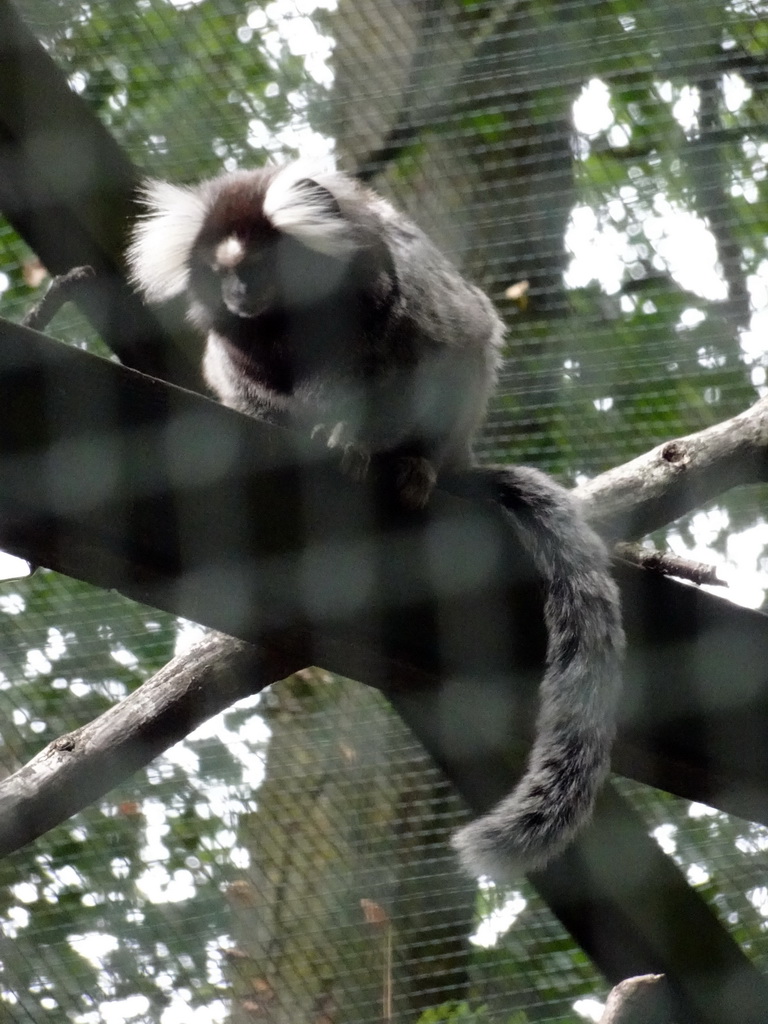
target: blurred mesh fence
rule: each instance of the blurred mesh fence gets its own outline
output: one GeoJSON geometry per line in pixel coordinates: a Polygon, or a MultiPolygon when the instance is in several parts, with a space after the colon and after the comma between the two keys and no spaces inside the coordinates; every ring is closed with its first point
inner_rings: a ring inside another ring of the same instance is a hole
{"type": "MultiPolygon", "coordinates": [[[[23,0],[21,14],[79,93],[145,173],[183,181],[296,153],[362,174],[409,211],[497,301],[511,327],[502,382],[478,451],[486,459],[535,463],[570,483],[637,455],[660,441],[726,419],[765,393],[767,309],[768,5],[749,2],[374,0],[170,3],[162,0],[23,0]]],[[[510,892],[472,885],[457,871],[446,841],[463,812],[446,783],[383,702],[358,685],[310,669],[217,719],[99,804],[0,864],[0,1005],[10,1021],[122,1022],[303,1021],[513,1022],[594,1020],[607,986],[527,883],[510,892]]],[[[2,772],[11,773],[51,739],[89,720],[151,675],[194,636],[194,627],[40,569],[0,592],[2,772]]],[[[756,962],[768,962],[765,830],[623,782],[656,836],[756,962]]],[[[752,537],[738,547],[738,568],[752,576],[743,599],[759,605],[765,548],[762,493],[753,488],[685,520],[665,539],[715,563],[737,558],[728,536],[752,537]]],[[[18,319],[36,296],[41,271],[26,244],[0,223],[0,315],[18,319]]],[[[79,316],[66,308],[49,331],[75,344],[99,345],[79,316]]]]}

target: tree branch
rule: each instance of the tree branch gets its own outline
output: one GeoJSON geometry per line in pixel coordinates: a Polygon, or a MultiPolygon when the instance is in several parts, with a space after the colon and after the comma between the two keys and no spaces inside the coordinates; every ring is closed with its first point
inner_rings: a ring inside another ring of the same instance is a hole
{"type": "Polygon", "coordinates": [[[136,691],[88,724],[53,741],[22,768],[0,783],[0,857],[18,849],[90,804],[212,716],[230,705],[303,667],[303,658],[293,661],[285,646],[262,644],[257,647],[221,634],[210,633],[189,652],[172,660],[136,691]]]}
{"type": "Polygon", "coordinates": [[[39,331],[44,332],[50,322],[62,306],[69,302],[77,303],[85,286],[94,279],[95,275],[93,268],[86,266],[79,266],[66,273],[54,277],[41,300],[27,312],[22,321],[23,326],[39,331]]]}
{"type": "MultiPolygon", "coordinates": [[[[459,501],[439,492],[419,516],[397,509],[385,480],[355,487],[314,451],[309,462],[293,435],[30,331],[0,322],[0,386],[0,459],[5,469],[0,497],[0,547],[255,643],[255,669],[226,660],[227,637],[212,662],[228,665],[223,675],[176,676],[180,689],[171,688],[162,674],[74,738],[57,745],[0,789],[9,844],[39,833],[104,792],[212,713],[294,669],[314,663],[380,688],[474,810],[481,813],[509,790],[529,748],[544,648],[542,600],[515,531],[493,503],[459,501]],[[102,412],[108,402],[113,415],[106,430],[102,412]],[[138,716],[132,739],[123,731],[138,716]]],[[[630,775],[754,820],[768,820],[764,778],[768,710],[766,617],[628,566],[619,568],[630,644],[616,768],[630,775]]],[[[614,982],[635,974],[665,972],[676,995],[676,1020],[690,1024],[763,1024],[768,992],[752,964],[610,786],[602,793],[592,827],[533,882],[571,932],[614,982]],[[649,898],[649,878],[677,920],[694,920],[685,942],[669,932],[668,919],[649,898]],[[600,906],[599,930],[586,910],[600,906]]],[[[183,663],[162,671],[185,673],[183,663]]]]}
{"type": "Polygon", "coordinates": [[[148,309],[125,281],[123,256],[129,219],[139,211],[135,201],[139,172],[95,114],[69,84],[66,76],[26,26],[13,0],[0,1],[0,210],[52,274],[62,274],[78,266],[91,265],[96,273],[78,289],[77,304],[105,342],[126,365],[187,387],[200,389],[199,346],[180,330],[166,332],[158,315],[148,309]],[[33,138],[42,145],[30,145],[33,138]]]}
{"type": "MultiPolygon", "coordinates": [[[[356,488],[329,466],[304,462],[289,434],[18,327],[0,324],[0,381],[9,400],[0,407],[0,450],[6,469],[0,503],[0,539],[5,550],[187,617],[260,646],[280,634],[282,664],[298,668],[314,663],[382,689],[433,753],[448,738],[433,733],[447,717],[439,679],[482,679],[481,700],[500,709],[490,734],[480,715],[476,737],[464,730],[460,742],[492,772],[491,759],[498,758],[500,776],[508,774],[510,747],[519,742],[520,761],[527,748],[543,653],[541,613],[534,581],[505,518],[486,503],[458,502],[438,493],[422,518],[387,513],[386,487],[356,488]],[[113,471],[106,482],[90,437],[104,438],[99,413],[106,397],[122,417],[108,452],[113,471]],[[451,665],[441,663],[439,642],[444,621],[462,622],[461,641],[451,648],[451,665]],[[372,608],[338,579],[358,579],[363,568],[378,602],[372,608]],[[212,479],[198,472],[180,477],[178,466],[219,466],[212,479]],[[349,551],[366,553],[343,577],[349,551]],[[196,542],[179,547],[179,523],[196,542]],[[83,444],[62,445],[61,438],[82,438],[83,444]],[[63,485],[70,479],[80,482],[71,494],[63,485]],[[310,636],[295,632],[304,619],[310,636]],[[56,403],[48,382],[56,376],[56,403]],[[515,678],[513,693],[501,680],[515,678]],[[440,578],[434,576],[440,547],[440,578]],[[238,601],[226,597],[233,585],[238,601]]],[[[768,819],[760,788],[763,710],[762,664],[768,655],[764,618],[628,568],[620,574],[630,646],[626,672],[636,699],[628,705],[614,759],[623,773],[754,820],[768,819]],[[740,679],[751,712],[746,721],[739,693],[728,683],[732,710],[705,698],[724,687],[721,670],[752,651],[740,679]],[[705,748],[695,737],[728,733],[741,737],[726,757],[705,748]],[[696,698],[690,698],[690,659],[684,655],[693,635],[698,645],[696,698]],[[655,644],[664,650],[664,685],[658,692],[655,644]],[[717,725],[707,718],[717,706],[717,725]]],[[[607,533],[629,517],[660,525],[671,508],[683,512],[703,489],[758,478],[764,467],[765,401],[730,421],[667,445],[580,488],[586,511],[607,533]]],[[[179,738],[176,684],[168,683],[167,706],[130,697],[124,713],[145,723],[123,739],[138,752],[118,758],[124,719],[110,717],[104,733],[93,723],[103,749],[88,744],[87,788],[76,771],[62,780],[35,761],[35,779],[45,779],[58,810],[35,826],[39,832],[84,806],[179,738]],[[111,758],[120,763],[114,776],[102,766],[111,758]],[[141,729],[161,738],[147,747],[141,729]]],[[[14,823],[22,803],[11,791],[29,780],[16,774],[0,790],[11,824],[5,825],[21,844],[34,834],[14,823]]],[[[237,680],[233,665],[232,695],[204,708],[204,718],[252,689],[237,680]]],[[[183,687],[184,664],[176,660],[167,671],[183,687]]],[[[478,803],[490,798],[485,782],[478,803]]]]}
{"type": "Polygon", "coordinates": [[[617,543],[614,550],[617,555],[624,560],[648,570],[692,582],[698,585],[728,586],[727,582],[719,577],[716,566],[680,557],[671,553],[646,548],[637,544],[617,543]]]}
{"type": "Polygon", "coordinates": [[[574,493],[582,502],[586,515],[596,530],[607,540],[634,540],[664,526],[735,486],[768,481],[768,396],[739,415],[696,433],[663,443],[651,451],[609,471],[576,488],[574,493]]]}
{"type": "Polygon", "coordinates": [[[671,1006],[664,975],[644,975],[626,979],[614,987],[609,994],[605,1009],[599,1024],[672,1024],[671,1006]]]}

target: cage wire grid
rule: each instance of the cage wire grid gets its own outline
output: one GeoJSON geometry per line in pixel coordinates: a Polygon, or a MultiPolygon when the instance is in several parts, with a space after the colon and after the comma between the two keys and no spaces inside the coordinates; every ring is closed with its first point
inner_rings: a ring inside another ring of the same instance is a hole
{"type": "MultiPolygon", "coordinates": [[[[569,484],[624,461],[664,440],[729,418],[765,393],[768,199],[766,195],[768,9],[748,1],[689,4],[359,0],[171,3],[164,0],[25,0],[18,10],[69,81],[144,173],[180,181],[297,154],[369,173],[373,184],[404,207],[496,299],[509,325],[505,367],[478,452],[482,459],[538,464],[569,484]]],[[[223,715],[94,806],[1,863],[0,1005],[10,1021],[189,1022],[304,1019],[308,1002],[316,1021],[512,1022],[595,1020],[608,986],[526,881],[508,892],[470,884],[456,872],[446,839],[464,813],[448,785],[385,704],[357,685],[310,669],[223,715]]],[[[2,770],[9,774],[53,738],[89,720],[144,681],[195,635],[193,626],[40,568],[0,589],[2,770]]],[[[654,834],[757,965],[766,967],[765,829],[623,780],[618,782],[654,834]]],[[[762,489],[722,498],[661,537],[722,563],[735,558],[728,533],[751,530],[754,537],[738,568],[758,572],[766,559],[762,489]]],[[[6,223],[0,225],[0,315],[18,320],[37,296],[41,269],[25,244],[6,223]]],[[[103,351],[82,317],[66,307],[48,328],[57,338],[103,351]]]]}

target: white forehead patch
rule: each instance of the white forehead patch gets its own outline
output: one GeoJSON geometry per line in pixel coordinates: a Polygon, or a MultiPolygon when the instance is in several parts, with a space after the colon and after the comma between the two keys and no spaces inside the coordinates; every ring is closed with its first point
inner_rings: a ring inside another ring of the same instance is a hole
{"type": "Polygon", "coordinates": [[[239,264],[245,256],[245,246],[241,239],[235,236],[229,236],[219,243],[215,250],[214,256],[217,267],[231,269],[239,264]]]}

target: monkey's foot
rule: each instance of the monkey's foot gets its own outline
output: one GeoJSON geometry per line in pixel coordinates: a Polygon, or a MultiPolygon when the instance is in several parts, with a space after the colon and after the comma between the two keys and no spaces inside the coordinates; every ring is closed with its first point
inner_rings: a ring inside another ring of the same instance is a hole
{"type": "Polygon", "coordinates": [[[324,443],[328,449],[337,450],[341,453],[340,466],[342,472],[356,482],[361,482],[366,478],[370,463],[371,457],[369,449],[349,436],[349,425],[344,421],[340,421],[329,429],[327,425],[322,423],[315,425],[311,432],[312,439],[324,443]]]}
{"type": "Polygon", "coordinates": [[[421,509],[426,505],[436,484],[437,476],[436,470],[432,462],[428,458],[417,456],[405,456],[398,459],[397,466],[397,488],[403,503],[408,507],[414,509],[421,509]]]}

